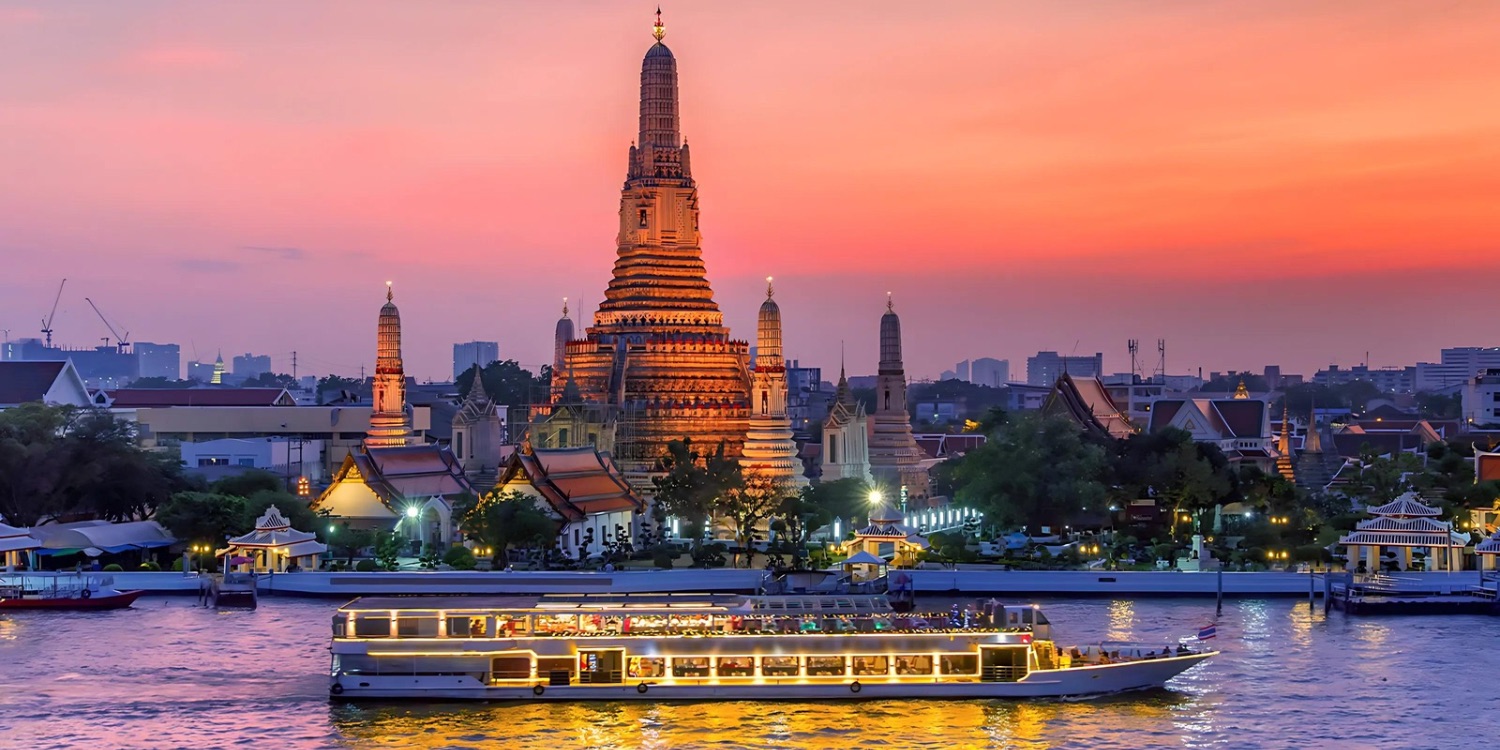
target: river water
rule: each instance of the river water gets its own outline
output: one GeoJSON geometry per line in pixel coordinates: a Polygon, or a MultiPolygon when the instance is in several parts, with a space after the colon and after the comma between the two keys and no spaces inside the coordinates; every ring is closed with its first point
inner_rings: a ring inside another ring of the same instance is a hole
{"type": "MultiPolygon", "coordinates": [[[[1176,679],[1165,690],[1079,702],[896,701],[800,703],[332,704],[327,697],[329,619],[336,601],[268,597],[257,611],[214,612],[183,596],[140,599],[132,609],[105,613],[13,613],[0,616],[0,748],[218,748],[810,748],[1483,747],[1500,738],[1500,617],[1351,618],[1290,600],[1229,600],[1218,622],[1220,656],[1176,679]]],[[[1129,639],[1166,644],[1213,620],[1213,604],[1202,600],[1092,600],[1042,601],[1063,644],[1129,639]]]]}

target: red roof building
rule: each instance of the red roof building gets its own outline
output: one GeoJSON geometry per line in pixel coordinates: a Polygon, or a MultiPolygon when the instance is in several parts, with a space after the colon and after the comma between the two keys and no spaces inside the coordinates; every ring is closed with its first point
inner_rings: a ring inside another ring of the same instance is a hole
{"type": "Polygon", "coordinates": [[[516,492],[535,498],[540,506],[559,521],[559,547],[579,561],[602,553],[608,544],[628,541],[635,536],[638,515],[645,511],[645,503],[631,488],[614,462],[592,446],[554,449],[525,449],[512,453],[501,471],[495,490],[516,492]]]}

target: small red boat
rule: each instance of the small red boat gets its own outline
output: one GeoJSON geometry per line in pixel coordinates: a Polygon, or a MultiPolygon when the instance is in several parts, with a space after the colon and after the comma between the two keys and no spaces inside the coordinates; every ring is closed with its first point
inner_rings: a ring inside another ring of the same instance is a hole
{"type": "Polygon", "coordinates": [[[9,610],[104,610],[128,607],[145,592],[139,590],[123,591],[113,588],[113,577],[106,575],[67,573],[19,573],[15,574],[0,574],[0,611],[9,610]]]}

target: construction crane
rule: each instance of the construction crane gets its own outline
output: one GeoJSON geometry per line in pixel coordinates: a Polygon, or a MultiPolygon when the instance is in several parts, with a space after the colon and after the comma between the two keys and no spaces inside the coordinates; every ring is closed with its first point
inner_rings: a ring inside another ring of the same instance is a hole
{"type": "MultiPolygon", "coordinates": [[[[118,352],[123,354],[128,353],[129,341],[129,330],[122,336],[118,333],[97,306],[89,297],[84,297],[114,337],[117,343],[116,347],[118,352]]],[[[108,346],[109,338],[104,338],[105,345],[108,346]]]]}
{"type": "Polygon", "coordinates": [[[44,335],[45,339],[45,346],[51,349],[52,343],[52,325],[60,298],[67,280],[65,277],[60,284],[50,313],[42,322],[42,327],[41,331],[44,335]]]}

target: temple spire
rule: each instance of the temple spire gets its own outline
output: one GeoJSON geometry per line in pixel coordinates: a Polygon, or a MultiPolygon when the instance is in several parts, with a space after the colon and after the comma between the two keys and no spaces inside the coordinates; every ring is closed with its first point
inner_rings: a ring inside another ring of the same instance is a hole
{"type": "Polygon", "coordinates": [[[767,290],[766,294],[768,300],[774,297],[773,277],[770,276],[766,277],[767,285],[767,290]]]}
{"type": "Polygon", "coordinates": [[[665,33],[665,27],[662,18],[662,12],[659,5],[655,15],[655,23],[653,29],[653,37],[659,42],[663,40],[665,33]]]}
{"type": "Polygon", "coordinates": [[[387,302],[393,302],[393,282],[387,280],[386,284],[387,288],[387,302]]]}

